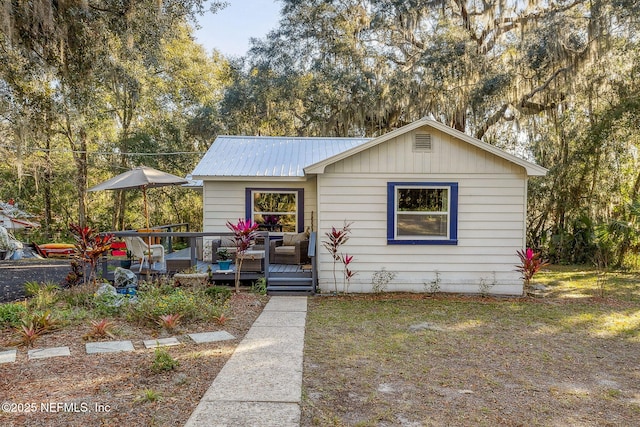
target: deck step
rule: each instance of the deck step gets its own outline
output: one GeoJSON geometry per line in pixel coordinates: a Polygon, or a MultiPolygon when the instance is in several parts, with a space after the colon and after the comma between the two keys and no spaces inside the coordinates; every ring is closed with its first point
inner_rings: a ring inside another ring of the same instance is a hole
{"type": "Polygon", "coordinates": [[[269,287],[267,290],[267,295],[313,295],[314,293],[313,287],[309,286],[310,287],[288,286],[282,286],[273,288],[269,287]]]}
{"type": "Polygon", "coordinates": [[[274,277],[270,277],[268,282],[267,291],[270,295],[278,294],[282,295],[285,294],[289,295],[302,294],[314,294],[313,278],[274,277]]]}
{"type": "Polygon", "coordinates": [[[268,281],[269,285],[275,284],[286,283],[306,283],[311,284],[313,280],[311,277],[277,277],[269,276],[269,280],[268,281]]]}

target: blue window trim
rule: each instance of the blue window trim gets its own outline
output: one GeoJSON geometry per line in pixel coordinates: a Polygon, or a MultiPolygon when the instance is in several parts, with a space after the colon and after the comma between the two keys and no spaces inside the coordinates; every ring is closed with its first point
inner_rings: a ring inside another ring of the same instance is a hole
{"type": "Polygon", "coordinates": [[[458,245],[457,234],[458,212],[458,183],[454,182],[387,182],[387,244],[392,245],[458,245]],[[397,186],[408,187],[408,186],[425,187],[449,187],[450,191],[449,235],[449,239],[417,239],[411,240],[395,239],[395,208],[395,190],[397,186]]]}
{"type": "Polygon", "coordinates": [[[304,189],[300,188],[273,188],[251,187],[247,187],[245,190],[245,218],[251,218],[252,212],[252,191],[271,192],[297,192],[297,232],[304,232],[304,189]]]}

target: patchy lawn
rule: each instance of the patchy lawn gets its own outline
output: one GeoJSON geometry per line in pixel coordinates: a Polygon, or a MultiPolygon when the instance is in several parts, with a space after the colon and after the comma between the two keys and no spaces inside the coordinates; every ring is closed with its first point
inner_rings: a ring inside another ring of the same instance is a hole
{"type": "Polygon", "coordinates": [[[640,425],[640,280],[638,274],[618,273],[607,275],[603,299],[595,272],[574,267],[552,268],[536,281],[548,287],[545,298],[517,299],[397,294],[310,298],[305,348],[302,426],[444,426],[551,426],[617,426],[640,425]]]}

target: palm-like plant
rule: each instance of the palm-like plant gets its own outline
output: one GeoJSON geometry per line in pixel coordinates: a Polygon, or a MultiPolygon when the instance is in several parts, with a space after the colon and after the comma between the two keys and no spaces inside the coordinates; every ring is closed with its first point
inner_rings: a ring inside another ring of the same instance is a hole
{"type": "MultiPolygon", "coordinates": [[[[349,240],[349,235],[351,231],[350,227],[352,223],[345,222],[342,229],[337,229],[333,226],[331,232],[325,232],[326,240],[322,242],[324,247],[326,248],[333,258],[333,271],[335,292],[338,293],[337,288],[336,263],[342,260],[346,268],[349,262],[344,262],[339,251],[341,247],[349,240]]],[[[354,274],[350,274],[348,278],[349,280],[354,274]]],[[[353,257],[348,260],[350,262],[353,257]]]]}
{"type": "Polygon", "coordinates": [[[227,222],[227,226],[234,234],[234,241],[236,245],[236,260],[235,283],[235,288],[237,294],[239,292],[240,278],[242,265],[245,252],[250,248],[253,240],[255,239],[257,230],[260,225],[249,219],[239,219],[235,225],[229,221],[227,222]]]}
{"type": "Polygon", "coordinates": [[[522,279],[524,279],[525,293],[528,288],[531,280],[538,271],[549,264],[546,260],[544,260],[539,252],[535,252],[530,247],[525,250],[520,250],[516,252],[521,261],[520,265],[516,266],[518,271],[522,273],[522,279]]]}
{"type": "Polygon", "coordinates": [[[100,257],[109,250],[114,238],[114,234],[101,234],[91,227],[85,226],[84,227],[77,224],[71,224],[70,228],[73,234],[75,241],[75,258],[79,260],[84,267],[89,266],[89,275],[84,275],[87,279],[84,283],[95,281],[97,265],[100,257]]]}

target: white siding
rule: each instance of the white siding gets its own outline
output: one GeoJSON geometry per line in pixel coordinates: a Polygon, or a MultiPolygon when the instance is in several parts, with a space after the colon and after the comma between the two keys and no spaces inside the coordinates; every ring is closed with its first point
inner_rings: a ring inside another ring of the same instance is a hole
{"type": "Polygon", "coordinates": [[[203,195],[203,230],[209,232],[227,232],[226,222],[230,220],[234,222],[239,218],[245,218],[245,188],[304,188],[304,220],[305,228],[311,226],[311,213],[314,212],[314,218],[317,218],[316,193],[315,177],[311,177],[308,181],[290,181],[286,182],[278,181],[205,181],[203,195]]]}
{"type": "MultiPolygon", "coordinates": [[[[453,292],[479,292],[481,282],[492,284],[491,293],[518,294],[522,292],[522,282],[514,268],[518,261],[516,251],[525,245],[526,171],[521,167],[442,133],[428,129],[420,129],[432,133],[433,153],[416,153],[412,151],[413,131],[328,166],[324,174],[318,176],[319,240],[323,240],[323,234],[333,226],[341,227],[344,221],[353,222],[351,238],[342,250],[355,258],[351,268],[358,273],[352,280],[349,292],[366,292],[371,290],[373,273],[382,269],[397,272],[397,276],[387,287],[387,291],[424,291],[426,286],[435,279],[437,270],[441,290],[453,292]],[[387,182],[457,182],[459,187],[458,210],[458,244],[453,246],[441,245],[387,245],[387,182]]],[[[332,260],[326,250],[319,244],[319,285],[325,292],[334,290],[332,260]]],[[[339,290],[342,290],[342,281],[339,277],[339,290]]]]}

